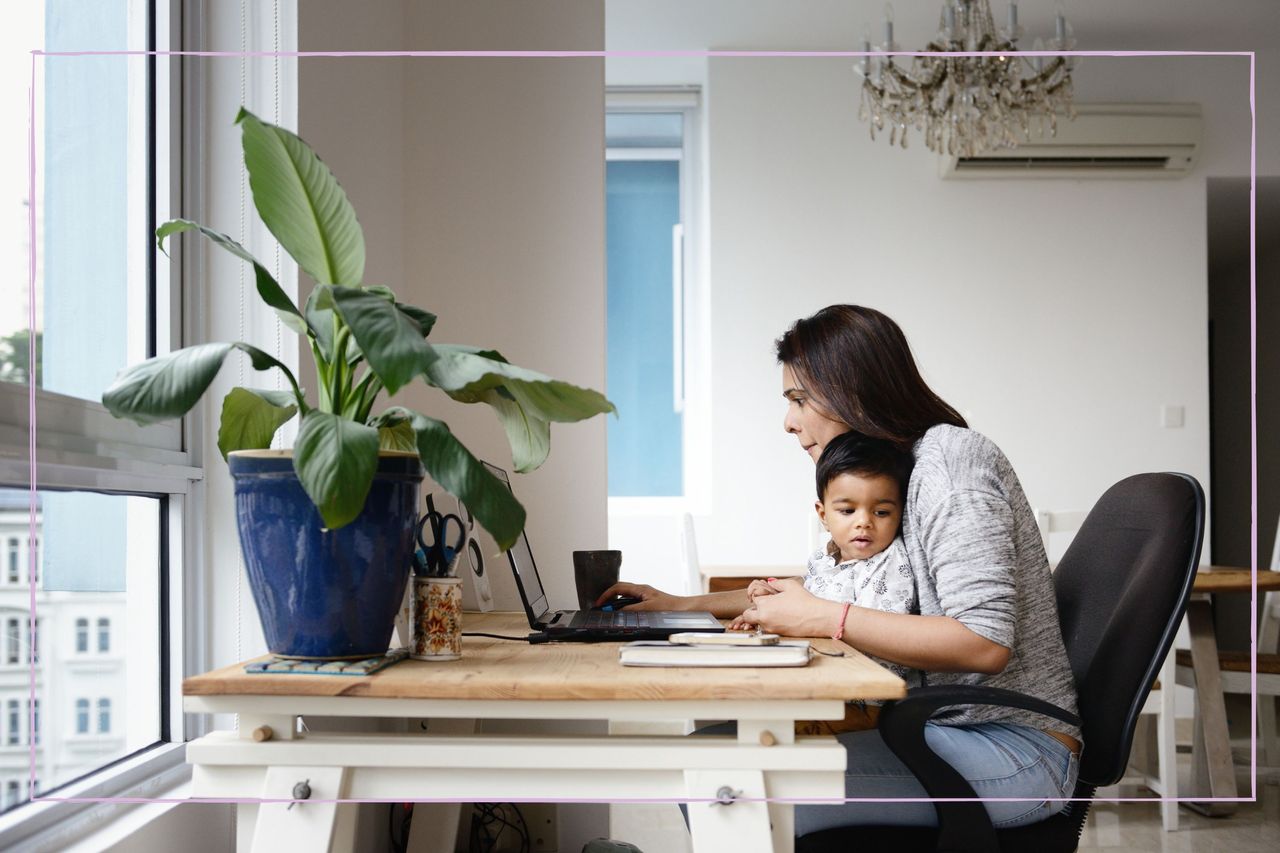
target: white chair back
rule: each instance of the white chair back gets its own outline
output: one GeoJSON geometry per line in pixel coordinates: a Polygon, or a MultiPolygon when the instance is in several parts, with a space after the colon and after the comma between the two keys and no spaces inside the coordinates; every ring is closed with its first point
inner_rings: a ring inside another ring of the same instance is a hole
{"type": "Polygon", "coordinates": [[[691,514],[686,512],[682,515],[680,532],[681,542],[681,553],[685,568],[686,588],[686,594],[693,595],[701,594],[704,590],[704,580],[702,576],[697,545],[693,518],[691,514]]]}

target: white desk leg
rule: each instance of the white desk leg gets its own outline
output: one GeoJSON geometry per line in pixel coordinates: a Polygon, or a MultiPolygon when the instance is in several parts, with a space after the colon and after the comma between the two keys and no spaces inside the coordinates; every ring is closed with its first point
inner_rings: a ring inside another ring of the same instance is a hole
{"type": "MultiPolygon", "coordinates": [[[[414,804],[413,817],[406,846],[409,853],[453,853],[462,809],[462,803],[436,803],[418,802],[414,804]]],[[[433,734],[472,734],[478,730],[477,721],[470,719],[441,719],[427,721],[427,731],[433,734]]]]}
{"type": "MultiPolygon", "coordinates": [[[[1227,721],[1219,668],[1218,652],[1211,605],[1207,596],[1194,596],[1188,605],[1187,618],[1190,635],[1191,654],[1196,683],[1196,719],[1193,746],[1193,794],[1207,794],[1216,798],[1233,798],[1238,796],[1229,742],[1227,721]]],[[[1188,807],[1210,816],[1232,815],[1238,806],[1233,802],[1189,802],[1188,807]]]]}
{"type": "Polygon", "coordinates": [[[686,789],[690,798],[708,800],[717,797],[718,792],[725,789],[738,799],[726,805],[709,802],[689,802],[688,813],[693,850],[697,853],[713,851],[733,851],[737,853],[792,853],[795,840],[789,835],[778,845],[770,825],[770,813],[774,807],[790,810],[790,804],[768,803],[762,801],[766,794],[763,771],[755,770],[701,770],[684,772],[686,789]]]}
{"type": "MultiPolygon", "coordinates": [[[[329,851],[335,840],[335,831],[338,820],[338,803],[314,801],[339,799],[346,795],[347,768],[339,767],[268,767],[261,797],[265,799],[291,799],[294,784],[306,780],[311,790],[310,800],[301,801],[289,809],[289,803],[259,803],[252,839],[252,853],[278,853],[285,850],[329,851]]],[[[349,851],[352,839],[339,839],[349,851]]],[[[353,827],[347,825],[342,835],[348,835],[353,827]]]]}
{"type": "Polygon", "coordinates": [[[259,806],[255,803],[238,803],[236,807],[236,850],[240,853],[248,853],[251,849],[255,825],[259,806]]]}

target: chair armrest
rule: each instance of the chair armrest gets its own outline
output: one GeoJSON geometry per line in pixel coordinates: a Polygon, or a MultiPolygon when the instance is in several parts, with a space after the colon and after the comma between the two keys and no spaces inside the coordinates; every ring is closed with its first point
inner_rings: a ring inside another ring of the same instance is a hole
{"type": "Polygon", "coordinates": [[[944,707],[979,704],[1030,710],[1078,727],[1081,723],[1077,716],[1053,704],[1008,689],[968,685],[936,685],[909,689],[905,699],[885,704],[880,714],[878,727],[887,746],[911,770],[934,803],[939,825],[938,849],[952,851],[986,851],[999,849],[994,828],[983,804],[964,777],[937,755],[927,744],[925,737],[925,723],[944,707]]]}

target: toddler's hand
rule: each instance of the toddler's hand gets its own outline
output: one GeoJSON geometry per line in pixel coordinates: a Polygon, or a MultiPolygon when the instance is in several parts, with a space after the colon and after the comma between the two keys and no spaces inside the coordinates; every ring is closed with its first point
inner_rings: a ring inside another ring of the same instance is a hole
{"type": "Polygon", "coordinates": [[[747,590],[747,595],[749,600],[754,601],[756,597],[766,595],[776,594],[777,590],[766,580],[757,579],[752,581],[747,590]]]}

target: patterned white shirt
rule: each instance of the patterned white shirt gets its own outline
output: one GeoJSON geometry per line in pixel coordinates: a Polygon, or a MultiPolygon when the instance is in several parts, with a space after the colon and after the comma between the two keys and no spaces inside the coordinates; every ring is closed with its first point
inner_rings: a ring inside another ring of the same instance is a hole
{"type": "MultiPolygon", "coordinates": [[[[834,543],[828,543],[827,549],[815,552],[810,556],[804,582],[806,590],[820,598],[893,613],[919,613],[915,579],[903,539],[899,536],[884,550],[868,558],[840,562],[838,550],[834,543]]],[[[871,656],[876,661],[904,679],[910,688],[922,684],[919,671],[871,656]]]]}

